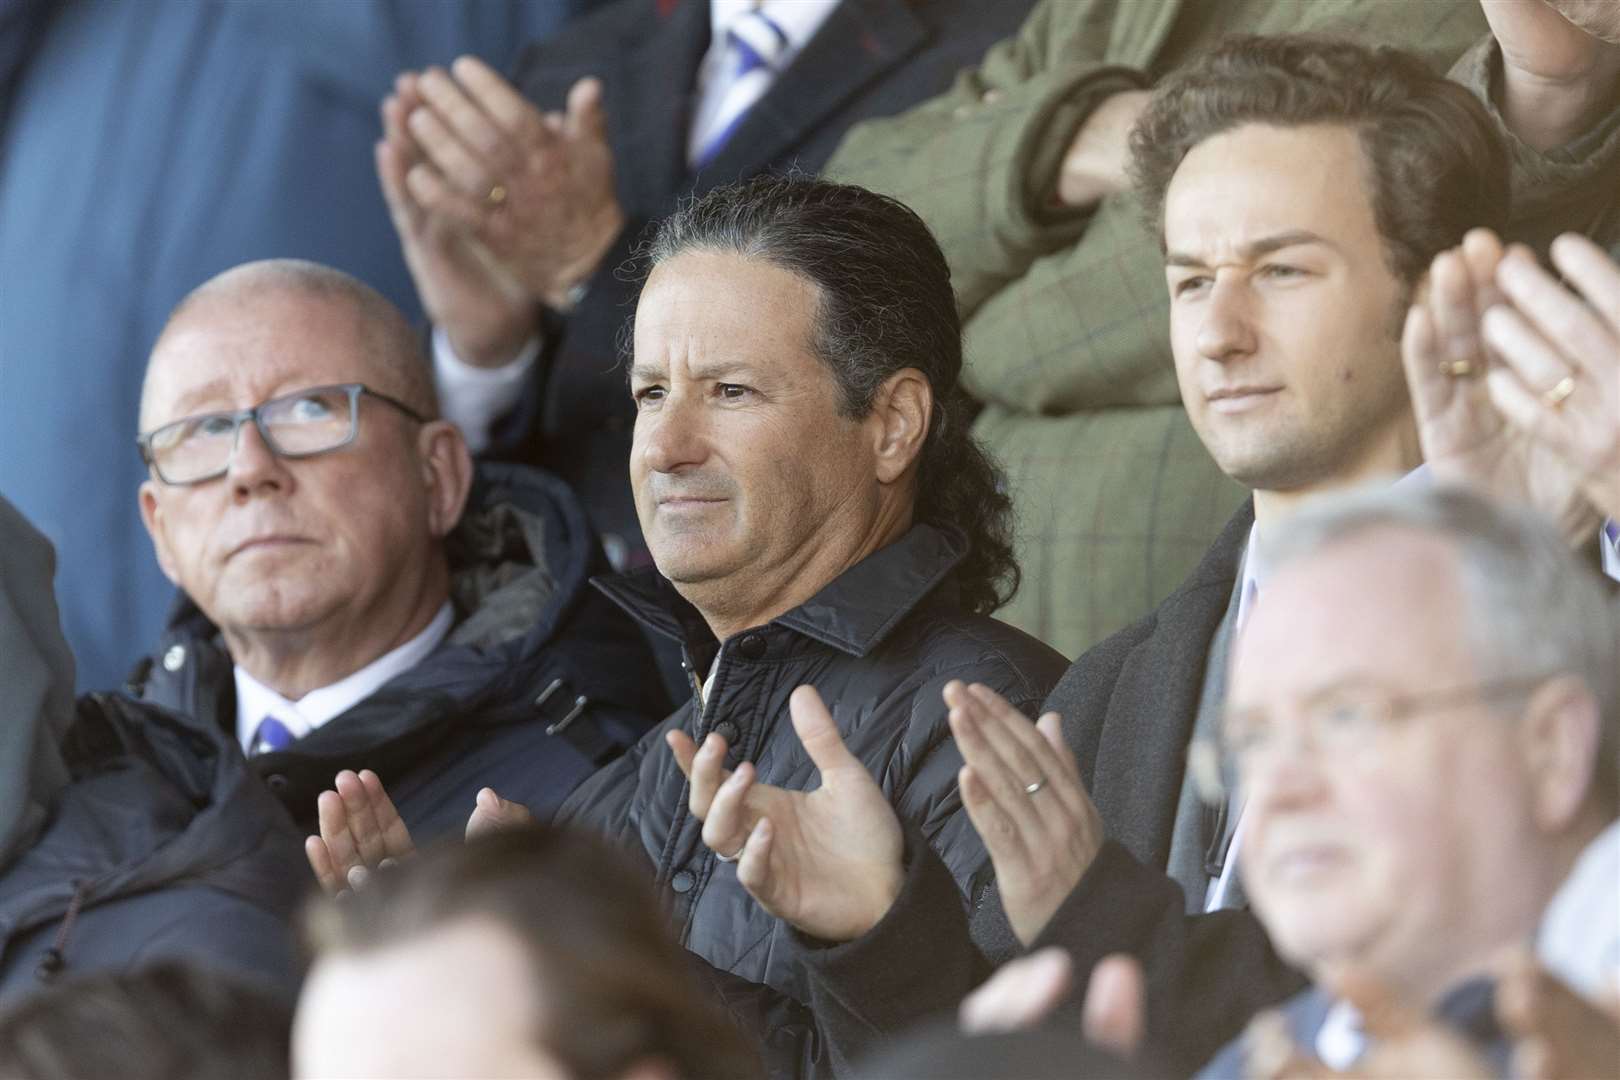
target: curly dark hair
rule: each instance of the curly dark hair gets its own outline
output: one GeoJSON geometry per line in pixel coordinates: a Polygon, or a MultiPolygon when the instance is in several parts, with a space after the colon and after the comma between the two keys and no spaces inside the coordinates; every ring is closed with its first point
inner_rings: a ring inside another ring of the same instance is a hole
{"type": "Polygon", "coordinates": [[[1248,123],[1291,127],[1316,124],[1351,125],[1358,132],[1365,162],[1365,181],[1391,269],[1409,288],[1415,285],[1438,253],[1459,243],[1468,229],[1479,226],[1502,230],[1510,207],[1510,163],[1507,148],[1483,105],[1467,89],[1435,72],[1417,58],[1398,49],[1312,35],[1240,36],[1228,37],[1213,50],[1170,75],[1159,86],[1131,134],[1132,176],[1143,203],[1148,226],[1163,246],[1164,193],[1185,156],[1203,141],[1248,123]]]}
{"type": "Polygon", "coordinates": [[[890,376],[906,368],[918,370],[931,385],[934,407],[917,472],[916,521],[965,533],[971,548],[955,574],[963,605],[983,615],[1004,604],[1017,590],[1020,573],[1014,557],[1012,505],[999,470],[970,432],[973,405],[958,383],[962,365],[961,329],[946,259],[924,222],[903,203],[860,187],[795,176],[764,176],[714,190],[685,204],[662,222],[644,252],[644,272],[679,254],[696,249],[718,250],[763,260],[794,273],[816,286],[818,300],[811,347],[838,380],[844,415],[857,419],[870,413],[876,393],[890,376]]]}

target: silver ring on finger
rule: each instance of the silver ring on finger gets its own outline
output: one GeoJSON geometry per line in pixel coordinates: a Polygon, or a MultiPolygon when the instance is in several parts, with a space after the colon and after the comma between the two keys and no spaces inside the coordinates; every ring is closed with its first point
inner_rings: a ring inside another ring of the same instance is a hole
{"type": "Polygon", "coordinates": [[[1026,795],[1033,796],[1040,792],[1046,785],[1047,780],[1043,777],[1025,785],[1024,790],[1026,795]]]}
{"type": "Polygon", "coordinates": [[[725,863],[735,863],[741,856],[746,847],[746,840],[744,845],[738,849],[735,853],[729,856],[716,851],[715,855],[718,860],[725,863]]]}

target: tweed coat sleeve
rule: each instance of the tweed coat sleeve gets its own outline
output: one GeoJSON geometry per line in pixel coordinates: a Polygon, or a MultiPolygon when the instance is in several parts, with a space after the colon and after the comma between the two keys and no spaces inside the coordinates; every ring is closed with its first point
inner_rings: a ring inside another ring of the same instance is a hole
{"type": "Polygon", "coordinates": [[[1554,237],[1564,231],[1578,231],[1605,247],[1620,243],[1620,107],[1611,110],[1596,126],[1565,146],[1541,152],[1518,139],[1508,128],[1491,94],[1502,62],[1501,49],[1488,34],[1459,58],[1449,76],[1473,92],[1500,126],[1507,141],[1512,163],[1512,211],[1508,229],[1510,236],[1544,252],[1554,237]]]}
{"type": "Polygon", "coordinates": [[[964,319],[990,294],[1022,273],[1036,256],[1071,244],[1084,229],[1087,214],[1059,209],[1053,199],[1062,153],[1093,108],[1112,93],[1144,85],[1145,76],[1111,60],[1109,50],[1118,0],[1045,0],[1031,14],[1018,34],[991,48],[978,68],[964,72],[949,92],[896,117],[869,121],[852,129],[827,167],[831,177],[884,190],[910,204],[933,228],[947,256],[964,319]]]}

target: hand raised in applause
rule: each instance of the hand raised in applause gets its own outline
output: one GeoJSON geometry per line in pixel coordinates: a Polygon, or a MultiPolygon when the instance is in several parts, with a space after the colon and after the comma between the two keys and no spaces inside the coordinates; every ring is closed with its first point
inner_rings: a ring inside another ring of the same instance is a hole
{"type": "Polygon", "coordinates": [[[725,769],[726,740],[710,732],[699,749],[684,731],[674,730],[665,737],[679,767],[690,782],[690,811],[704,823],[703,842],[720,856],[735,858],[738,881],[765,910],[812,936],[830,942],[850,941],[876,926],[898,896],[902,875],[903,836],[897,816],[868,770],[844,745],[831,714],[814,688],[800,685],[789,698],[792,727],[820,774],[821,786],[807,793],[759,783],[752,763],[742,762],[734,771],[725,769]]]}
{"type": "Polygon", "coordinates": [[[1578,479],[1580,489],[1599,514],[1620,519],[1620,267],[1589,239],[1568,233],[1552,244],[1551,260],[1576,292],[1564,288],[1524,250],[1511,250],[1496,268],[1496,282],[1505,301],[1485,312],[1483,326],[1485,340],[1500,363],[1485,376],[1491,399],[1508,423],[1535,443],[1559,456],[1578,479]]]}
{"type": "MultiPolygon", "coordinates": [[[[305,854],[322,889],[331,896],[365,885],[371,873],[414,855],[416,848],[408,829],[377,775],[370,770],[338,772],[333,788],[317,798],[319,835],[306,838],[305,854]]],[[[465,831],[467,840],[489,832],[532,824],[535,819],[525,806],[503,799],[486,787],[479,792],[465,831]]]]}
{"type": "MultiPolygon", "coordinates": [[[[967,1035],[1031,1030],[1046,1020],[1072,989],[1072,960],[1067,951],[1057,946],[1049,946],[1005,964],[964,1000],[958,1012],[958,1024],[967,1035]]],[[[1112,954],[1097,962],[1088,981],[1081,1019],[1081,1032],[1090,1043],[1106,1048],[1127,1061],[1139,1052],[1145,1026],[1145,977],[1139,961],[1127,954],[1112,954]]]]}
{"type": "Polygon", "coordinates": [[[394,91],[381,105],[384,138],[375,145],[375,157],[380,186],[405,259],[428,318],[446,333],[458,359],[477,367],[497,367],[513,360],[539,329],[537,302],[528,289],[491,254],[481,241],[448,216],[429,213],[417,200],[406,179],[415,168],[425,167],[423,151],[407,126],[407,118],[423,106],[417,74],[408,72],[397,77],[394,91]]]}
{"type": "Polygon", "coordinates": [[[415,854],[415,846],[405,824],[376,774],[369,770],[341,771],[335,776],[334,789],[321,793],[317,800],[319,835],[306,838],[305,854],[322,889],[330,896],[363,886],[372,872],[415,854]]]}
{"type": "Polygon", "coordinates": [[[1034,941],[1095,859],[1104,839],[1102,820],[1083,784],[1073,754],[1063,741],[1060,717],[1048,712],[1035,724],[988,687],[951,682],[944,689],[950,725],[965,763],[958,778],[963,802],[993,861],[1000,896],[1015,935],[1027,946],[1034,941]]]}
{"type": "Polygon", "coordinates": [[[1473,230],[1460,248],[1442,253],[1432,263],[1428,296],[1409,309],[1402,341],[1402,353],[1424,458],[1438,479],[1471,486],[1503,501],[1532,505],[1557,521],[1572,543],[1588,537],[1599,519],[1582,485],[1582,470],[1548,441],[1534,437],[1499,406],[1500,377],[1495,371],[1505,359],[1487,346],[1487,311],[1503,303],[1497,277],[1504,263],[1529,256],[1516,253],[1505,259],[1499,239],[1487,230],[1473,230]]]}
{"type": "Polygon", "coordinates": [[[419,103],[404,119],[422,157],[405,172],[405,187],[424,212],[455,222],[534,298],[564,311],[570,306],[569,291],[592,274],[625,225],[615,189],[613,153],[607,142],[600,81],[583,78],[570,89],[564,114],[544,114],[490,67],[473,57],[461,57],[448,71],[431,67],[415,81],[419,103]]]}

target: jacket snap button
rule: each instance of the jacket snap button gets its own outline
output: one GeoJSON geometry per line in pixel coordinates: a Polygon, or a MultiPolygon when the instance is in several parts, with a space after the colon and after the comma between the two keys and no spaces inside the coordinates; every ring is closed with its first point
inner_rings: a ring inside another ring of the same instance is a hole
{"type": "Polygon", "coordinates": [[[186,648],[182,645],[177,644],[172,646],[165,652],[162,662],[165,670],[172,673],[177,671],[184,665],[186,657],[186,648]]]}
{"type": "Polygon", "coordinates": [[[695,876],[691,871],[683,870],[676,873],[671,880],[671,886],[676,893],[681,894],[689,892],[694,886],[696,882],[695,876]]]}
{"type": "Polygon", "coordinates": [[[738,649],[742,656],[749,660],[759,660],[765,655],[767,648],[764,638],[757,634],[748,634],[743,637],[739,643],[738,649]]]}
{"type": "Polygon", "coordinates": [[[288,779],[284,774],[276,773],[272,773],[267,776],[265,782],[270,790],[278,793],[286,790],[288,786],[288,779]]]}
{"type": "Polygon", "coordinates": [[[734,723],[728,720],[719,723],[713,730],[716,735],[725,740],[728,750],[733,750],[737,747],[739,735],[738,729],[734,723]]]}

